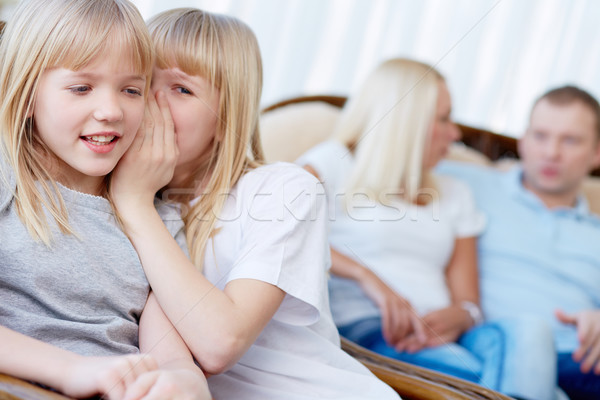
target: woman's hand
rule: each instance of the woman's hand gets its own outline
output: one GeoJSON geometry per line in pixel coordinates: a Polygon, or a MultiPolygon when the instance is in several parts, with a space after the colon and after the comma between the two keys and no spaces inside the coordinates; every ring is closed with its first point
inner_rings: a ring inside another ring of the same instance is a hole
{"type": "Polygon", "coordinates": [[[423,327],[417,314],[408,301],[391,288],[371,270],[354,259],[332,248],[331,253],[332,263],[331,272],[340,277],[353,280],[359,285],[367,297],[371,299],[380,310],[382,323],[382,333],[386,341],[390,346],[397,347],[398,343],[412,333],[418,340],[425,340],[423,327]]]}
{"type": "Polygon", "coordinates": [[[467,330],[474,324],[468,312],[456,304],[451,306],[428,313],[422,319],[425,330],[426,339],[420,343],[416,340],[411,338],[405,342],[406,351],[415,352],[427,347],[433,347],[449,343],[454,342],[467,330]]]}
{"type": "Polygon", "coordinates": [[[138,202],[153,205],[154,197],[157,191],[169,183],[172,178],[178,155],[178,150],[169,106],[164,93],[158,91],[155,96],[152,92],[148,97],[147,105],[143,122],[133,142],[113,172],[110,185],[111,196],[118,210],[122,213],[124,207],[139,204],[138,202]]]}
{"type": "Polygon", "coordinates": [[[404,349],[396,347],[409,335],[413,335],[418,340],[425,340],[424,329],[418,315],[409,302],[392,289],[375,274],[370,269],[365,269],[361,279],[358,282],[364,292],[377,306],[381,313],[382,327],[382,331],[384,338],[389,345],[395,347],[400,351],[404,349]]]}

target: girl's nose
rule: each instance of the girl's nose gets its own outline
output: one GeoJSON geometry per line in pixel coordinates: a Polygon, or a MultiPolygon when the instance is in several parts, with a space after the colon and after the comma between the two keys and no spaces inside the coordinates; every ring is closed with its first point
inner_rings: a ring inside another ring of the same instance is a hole
{"type": "Polygon", "coordinates": [[[123,111],[117,95],[113,94],[107,94],[98,98],[99,103],[96,108],[94,112],[94,118],[100,121],[114,122],[123,119],[123,111]]]}

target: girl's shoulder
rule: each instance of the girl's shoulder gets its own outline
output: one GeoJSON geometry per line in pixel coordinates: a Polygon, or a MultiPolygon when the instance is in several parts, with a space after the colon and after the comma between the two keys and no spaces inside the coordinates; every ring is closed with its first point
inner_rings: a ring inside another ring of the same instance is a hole
{"type": "Polygon", "coordinates": [[[325,201],[325,194],[322,184],[310,173],[297,165],[285,162],[279,162],[271,164],[264,165],[249,171],[241,177],[231,194],[230,203],[236,210],[250,210],[254,217],[260,215],[262,219],[276,220],[282,216],[291,213],[295,215],[301,215],[315,208],[320,208],[325,201]]]}

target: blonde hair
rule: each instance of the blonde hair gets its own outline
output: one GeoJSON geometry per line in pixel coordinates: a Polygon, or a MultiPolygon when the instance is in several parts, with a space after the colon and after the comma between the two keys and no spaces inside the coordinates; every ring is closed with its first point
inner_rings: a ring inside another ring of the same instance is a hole
{"type": "MultiPolygon", "coordinates": [[[[202,270],[205,250],[209,238],[215,233],[215,225],[227,196],[244,173],[260,164],[263,158],[259,134],[259,108],[262,86],[262,62],[257,40],[250,28],[242,22],[232,17],[210,13],[192,8],[181,8],[163,12],[152,18],[148,24],[155,47],[157,68],[163,69],[177,67],[188,75],[204,77],[219,93],[219,100],[216,133],[208,165],[203,165],[200,169],[211,174],[206,177],[198,176],[202,171],[194,171],[193,178],[201,181],[208,180],[199,199],[183,216],[191,259],[198,268],[202,270]]],[[[188,195],[184,202],[191,200],[188,195]]]]}
{"type": "Polygon", "coordinates": [[[430,66],[413,60],[399,58],[386,61],[377,67],[366,79],[355,96],[351,97],[345,106],[333,136],[344,145],[354,154],[355,164],[346,184],[346,200],[359,193],[364,194],[379,201],[390,192],[399,195],[407,201],[416,203],[420,188],[425,186],[434,187],[431,176],[423,176],[423,158],[428,138],[434,119],[437,101],[439,84],[443,79],[440,73],[430,66]]]}
{"type": "MultiPolygon", "coordinates": [[[[78,71],[97,57],[113,50],[127,48],[131,50],[131,64],[137,72],[146,76],[149,85],[153,62],[151,41],[143,19],[133,4],[126,0],[23,0],[17,7],[5,27],[3,39],[0,44],[0,127],[2,152],[14,173],[16,184],[15,202],[18,214],[33,238],[49,245],[51,236],[44,208],[54,219],[62,233],[73,233],[69,225],[65,204],[44,161],[55,157],[36,136],[32,114],[40,77],[45,70],[58,66],[78,71]]],[[[129,60],[117,60],[124,63],[129,60]]]]}

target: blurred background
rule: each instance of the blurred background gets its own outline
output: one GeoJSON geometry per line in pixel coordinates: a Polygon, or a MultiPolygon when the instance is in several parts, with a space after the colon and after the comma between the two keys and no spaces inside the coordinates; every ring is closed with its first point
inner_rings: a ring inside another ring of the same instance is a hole
{"type": "MultiPolygon", "coordinates": [[[[530,106],[537,96],[551,87],[567,84],[579,85],[600,98],[600,1],[594,0],[132,0],[146,19],[163,10],[178,7],[194,7],[235,16],[246,22],[257,35],[263,55],[265,77],[262,105],[266,106],[290,97],[313,94],[347,95],[352,93],[370,70],[385,59],[398,56],[414,58],[432,64],[446,76],[453,97],[455,121],[519,137],[526,124],[530,106]]],[[[0,16],[7,20],[17,0],[0,0],[0,16]]]]}

